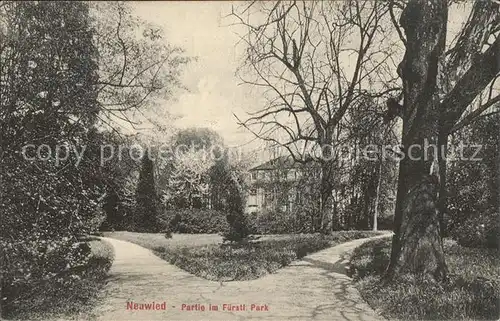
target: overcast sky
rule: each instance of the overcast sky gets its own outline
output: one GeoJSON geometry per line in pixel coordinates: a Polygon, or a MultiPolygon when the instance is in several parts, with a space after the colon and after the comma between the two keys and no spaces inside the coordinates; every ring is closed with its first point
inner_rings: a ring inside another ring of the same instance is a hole
{"type": "MultiPolygon", "coordinates": [[[[241,62],[243,45],[237,45],[240,35],[245,33],[240,27],[228,25],[235,21],[225,17],[231,12],[231,6],[241,6],[242,2],[229,2],[225,1],[213,2],[190,1],[162,2],[135,2],[131,4],[136,14],[144,20],[157,24],[164,29],[167,41],[173,45],[185,48],[187,56],[194,56],[198,59],[192,62],[185,68],[182,80],[184,85],[190,90],[181,92],[175,97],[175,101],[168,102],[166,108],[172,113],[178,116],[173,125],[178,128],[187,127],[209,127],[217,131],[224,139],[227,145],[232,146],[245,145],[246,149],[260,149],[261,143],[253,138],[252,134],[237,125],[233,112],[244,119],[246,113],[262,106],[265,102],[257,90],[241,84],[235,73],[241,62]]],[[[462,5],[460,9],[451,11],[449,28],[458,29],[465,19],[466,6],[462,5]]],[[[154,120],[172,123],[171,119],[166,118],[154,120]]]]}
{"type": "MultiPolygon", "coordinates": [[[[180,117],[173,122],[176,127],[210,127],[218,132],[229,146],[237,146],[251,141],[253,137],[249,132],[238,126],[233,113],[244,118],[246,112],[254,109],[261,101],[255,89],[240,85],[235,73],[241,61],[241,52],[244,48],[237,45],[239,39],[238,34],[244,31],[234,26],[228,26],[231,22],[228,18],[224,18],[231,10],[232,3],[228,2],[136,2],[132,4],[136,14],[143,19],[159,25],[164,29],[167,41],[186,50],[186,55],[198,57],[185,68],[182,80],[189,92],[183,91],[164,107],[180,117]]],[[[250,146],[257,147],[254,141],[250,146]]]]}

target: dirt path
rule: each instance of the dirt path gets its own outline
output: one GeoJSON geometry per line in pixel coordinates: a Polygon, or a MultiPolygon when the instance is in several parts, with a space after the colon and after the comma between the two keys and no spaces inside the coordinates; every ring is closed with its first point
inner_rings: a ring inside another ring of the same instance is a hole
{"type": "Polygon", "coordinates": [[[98,320],[251,320],[376,320],[382,319],[366,304],[345,274],[345,253],[353,249],[368,239],[362,239],[349,242],[315,253],[295,262],[279,271],[256,280],[222,283],[209,281],[190,274],[157,257],[149,250],[128,242],[108,238],[104,238],[115,247],[115,260],[110,271],[110,277],[105,289],[106,296],[101,303],[94,311],[94,317],[98,320]],[[165,303],[166,310],[133,310],[133,303],[141,304],[154,302],[160,304],[165,303]],[[246,311],[223,311],[223,304],[232,304],[233,309],[245,305],[246,311]],[[218,311],[209,311],[209,305],[218,306],[218,311]],[[183,304],[192,306],[192,310],[183,309],[183,304]],[[256,306],[261,307],[260,311],[256,311],[256,306]],[[203,305],[205,311],[200,310],[203,305]]]}

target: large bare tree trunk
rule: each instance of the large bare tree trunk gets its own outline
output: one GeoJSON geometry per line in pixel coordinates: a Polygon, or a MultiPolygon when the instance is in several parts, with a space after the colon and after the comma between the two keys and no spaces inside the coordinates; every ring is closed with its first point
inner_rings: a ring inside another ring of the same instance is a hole
{"type": "Polygon", "coordinates": [[[438,75],[440,67],[439,60],[443,58],[445,43],[447,16],[447,0],[412,0],[407,5],[401,16],[401,24],[406,32],[407,46],[405,56],[398,71],[403,80],[404,92],[403,121],[403,142],[405,157],[400,163],[400,168],[395,219],[395,225],[391,258],[386,277],[390,279],[406,273],[417,275],[430,275],[439,280],[446,276],[446,268],[439,226],[439,217],[437,204],[439,187],[439,122],[440,116],[438,90],[438,75]]]}

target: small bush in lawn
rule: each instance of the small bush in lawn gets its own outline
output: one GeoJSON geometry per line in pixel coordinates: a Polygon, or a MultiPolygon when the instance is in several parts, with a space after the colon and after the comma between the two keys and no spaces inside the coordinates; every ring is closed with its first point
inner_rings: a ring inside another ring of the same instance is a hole
{"type": "Polygon", "coordinates": [[[166,230],[162,233],[164,233],[164,237],[167,239],[173,238],[172,237],[172,232],[170,230],[166,230]]]}
{"type": "Polygon", "coordinates": [[[249,236],[250,232],[248,225],[247,219],[245,214],[241,213],[233,213],[227,215],[227,220],[229,224],[229,228],[223,235],[223,240],[233,242],[239,242],[245,239],[249,236]]]}

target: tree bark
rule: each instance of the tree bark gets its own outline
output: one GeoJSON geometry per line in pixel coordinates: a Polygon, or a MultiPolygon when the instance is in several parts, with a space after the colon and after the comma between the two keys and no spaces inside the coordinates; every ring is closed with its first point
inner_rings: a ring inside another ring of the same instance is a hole
{"type": "Polygon", "coordinates": [[[446,236],[447,230],[445,219],[447,208],[447,189],[446,184],[447,174],[447,152],[448,138],[448,134],[443,132],[443,128],[440,124],[440,134],[438,140],[440,148],[441,148],[439,158],[440,181],[439,187],[437,207],[438,207],[439,219],[440,234],[442,238],[446,236]]]}
{"type": "Polygon", "coordinates": [[[437,203],[440,180],[439,167],[439,123],[440,117],[438,87],[439,61],[444,56],[447,15],[447,0],[426,1],[422,0],[413,0],[408,3],[401,16],[401,24],[405,31],[407,39],[406,53],[398,71],[403,80],[404,100],[403,109],[403,140],[404,158],[400,163],[393,243],[390,263],[386,275],[390,280],[406,273],[422,276],[431,276],[438,280],[444,278],[447,272],[439,227],[439,217],[437,203]]]}
{"type": "Polygon", "coordinates": [[[331,181],[331,177],[332,165],[330,161],[327,161],[322,164],[321,172],[322,171],[320,191],[320,199],[321,203],[320,208],[320,215],[319,226],[318,230],[325,234],[331,233],[333,221],[332,212],[330,207],[331,203],[333,187],[331,181]]]}

